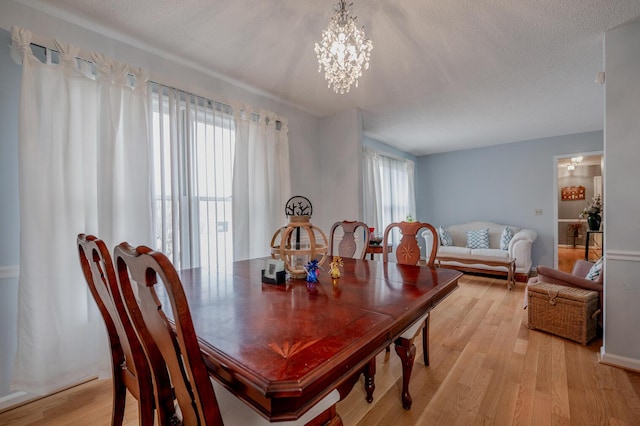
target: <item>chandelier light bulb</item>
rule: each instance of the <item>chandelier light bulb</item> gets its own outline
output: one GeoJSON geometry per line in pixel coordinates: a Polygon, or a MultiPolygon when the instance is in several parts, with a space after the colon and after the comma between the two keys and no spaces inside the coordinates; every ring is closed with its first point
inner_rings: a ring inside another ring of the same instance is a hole
{"type": "Polygon", "coordinates": [[[359,29],[355,23],[356,17],[351,15],[350,8],[352,4],[347,4],[346,0],[339,0],[335,9],[335,13],[330,20],[328,27],[322,34],[322,41],[315,43],[315,51],[318,61],[318,72],[324,71],[325,77],[328,83],[328,87],[341,94],[348,93],[352,85],[358,86],[358,80],[362,75],[362,70],[369,68],[370,53],[373,47],[372,41],[365,38],[364,28],[359,29]]]}

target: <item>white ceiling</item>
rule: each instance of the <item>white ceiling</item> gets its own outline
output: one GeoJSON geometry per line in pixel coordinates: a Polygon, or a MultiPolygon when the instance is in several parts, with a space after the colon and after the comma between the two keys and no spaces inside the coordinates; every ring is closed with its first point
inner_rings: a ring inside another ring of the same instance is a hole
{"type": "Polygon", "coordinates": [[[603,70],[603,32],[640,18],[640,0],[354,0],[353,11],[374,45],[369,71],[365,71],[358,88],[345,95],[334,94],[319,72],[313,47],[327,23],[337,0],[17,0],[23,4],[40,9],[92,29],[163,50],[290,103],[320,117],[356,107],[362,110],[365,134],[403,150],[418,155],[491,145],[603,129],[603,86],[594,82],[596,72],[603,70]]]}

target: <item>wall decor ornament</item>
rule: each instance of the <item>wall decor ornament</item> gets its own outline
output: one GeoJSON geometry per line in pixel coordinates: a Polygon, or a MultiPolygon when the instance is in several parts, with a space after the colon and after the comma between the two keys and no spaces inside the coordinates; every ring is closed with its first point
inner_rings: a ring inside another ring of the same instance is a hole
{"type": "Polygon", "coordinates": [[[585,195],[586,191],[584,186],[572,186],[566,187],[561,188],[561,201],[581,200],[585,199],[585,195]]]}

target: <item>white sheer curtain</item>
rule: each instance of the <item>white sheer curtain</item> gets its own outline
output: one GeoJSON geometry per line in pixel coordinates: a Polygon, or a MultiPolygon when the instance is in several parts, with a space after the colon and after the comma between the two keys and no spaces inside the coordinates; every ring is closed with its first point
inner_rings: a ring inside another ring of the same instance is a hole
{"type": "Polygon", "coordinates": [[[364,162],[363,169],[364,180],[363,185],[364,221],[370,227],[374,227],[376,232],[384,232],[384,227],[379,209],[382,204],[380,166],[379,154],[374,149],[367,147],[363,147],[364,162]]]}
{"type": "Polygon", "coordinates": [[[364,211],[366,223],[376,227],[376,232],[382,233],[390,223],[404,221],[409,215],[415,219],[414,161],[406,159],[399,159],[388,156],[368,147],[363,147],[364,161],[364,211]]]}
{"type": "Polygon", "coordinates": [[[109,350],[102,320],[90,295],[79,264],[75,236],[82,232],[97,234],[111,247],[123,240],[136,244],[150,244],[150,193],[145,74],[99,55],[93,55],[94,64],[77,60],[78,49],[56,42],[57,55],[47,51],[47,63],[42,63],[31,53],[31,33],[23,29],[12,28],[12,49],[22,64],[19,135],[19,181],[21,225],[20,270],[18,302],[18,345],[12,389],[38,394],[46,394],[79,381],[108,371],[109,350]],[[132,87],[129,74],[134,74],[136,84],[132,87]]]}
{"type": "Polygon", "coordinates": [[[291,192],[288,133],[287,121],[268,111],[263,110],[255,111],[246,106],[233,106],[236,124],[236,139],[232,199],[234,246],[234,260],[238,260],[266,256],[270,253],[270,243],[273,233],[284,224],[284,206],[291,192]]]}
{"type": "Polygon", "coordinates": [[[153,173],[154,227],[156,234],[156,248],[170,257],[177,268],[200,267],[214,269],[223,267],[233,261],[232,206],[232,174],[235,138],[235,126],[231,106],[156,83],[150,83],[152,105],[153,173]]]}

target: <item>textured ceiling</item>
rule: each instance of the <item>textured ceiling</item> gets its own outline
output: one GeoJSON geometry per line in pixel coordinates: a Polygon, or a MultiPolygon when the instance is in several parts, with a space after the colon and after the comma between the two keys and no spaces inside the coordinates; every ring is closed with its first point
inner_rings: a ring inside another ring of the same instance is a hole
{"type": "Polygon", "coordinates": [[[416,155],[477,147],[603,129],[603,87],[594,82],[596,72],[603,70],[603,32],[640,18],[640,0],[355,0],[353,11],[374,45],[370,69],[364,73],[358,88],[345,95],[334,94],[318,72],[313,46],[328,23],[335,1],[297,0],[17,0],[21,3],[61,17],[91,29],[166,51],[297,106],[320,117],[356,107],[362,110],[365,134],[416,155]]]}

